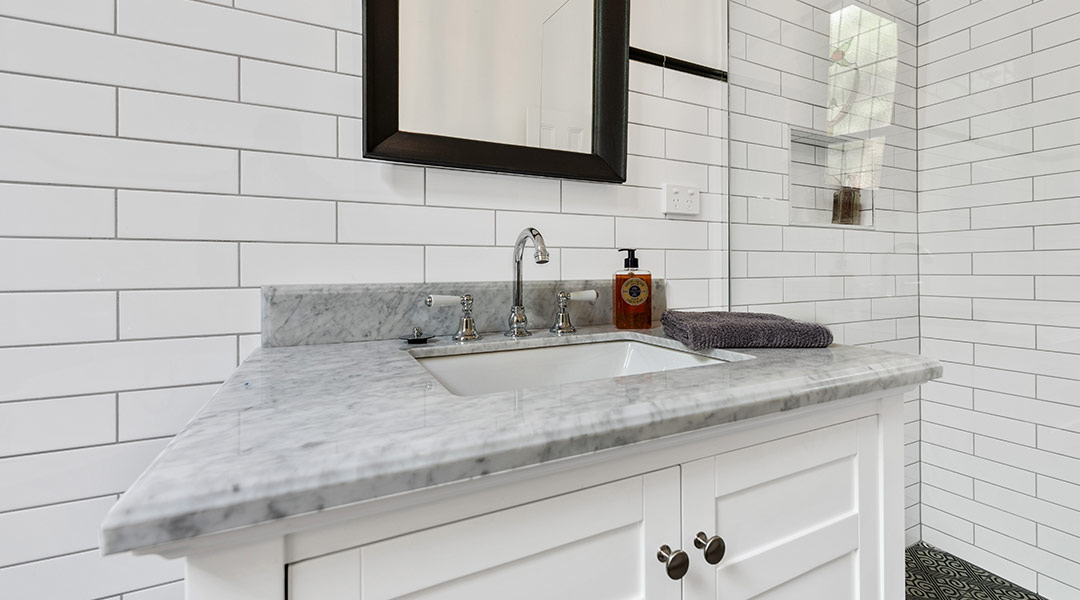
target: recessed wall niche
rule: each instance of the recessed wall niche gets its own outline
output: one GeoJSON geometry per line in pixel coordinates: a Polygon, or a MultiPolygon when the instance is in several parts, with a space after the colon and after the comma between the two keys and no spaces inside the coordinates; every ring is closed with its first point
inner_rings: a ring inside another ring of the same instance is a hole
{"type": "Polygon", "coordinates": [[[794,225],[833,226],[873,229],[874,225],[875,192],[879,187],[886,144],[884,137],[865,139],[843,136],[831,136],[823,133],[791,128],[789,178],[790,222],[794,225]]]}
{"type": "Polygon", "coordinates": [[[819,77],[823,111],[815,115],[813,130],[790,128],[791,162],[789,172],[790,223],[795,224],[874,228],[876,199],[887,175],[886,163],[895,158],[895,150],[886,137],[904,134],[900,119],[910,111],[898,110],[897,95],[898,88],[899,42],[897,22],[883,15],[856,5],[849,5],[829,15],[829,37],[819,77]]]}

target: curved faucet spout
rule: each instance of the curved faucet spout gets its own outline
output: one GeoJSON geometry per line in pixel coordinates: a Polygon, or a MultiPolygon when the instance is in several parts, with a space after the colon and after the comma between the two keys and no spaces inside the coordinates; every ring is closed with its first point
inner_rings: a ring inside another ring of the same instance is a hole
{"type": "Polygon", "coordinates": [[[523,257],[524,248],[527,241],[531,239],[535,248],[534,259],[537,264],[546,264],[549,260],[549,256],[544,239],[540,232],[536,229],[531,227],[526,227],[519,235],[516,241],[515,246],[514,260],[516,264],[520,263],[523,257]]]}
{"type": "Polygon", "coordinates": [[[519,235],[516,241],[513,258],[514,272],[513,304],[509,320],[509,329],[505,335],[512,337],[523,337],[531,334],[527,329],[527,318],[525,314],[523,303],[522,280],[522,260],[526,243],[531,240],[535,248],[534,259],[537,264],[546,264],[549,260],[549,254],[543,237],[537,229],[528,226],[519,235]]]}

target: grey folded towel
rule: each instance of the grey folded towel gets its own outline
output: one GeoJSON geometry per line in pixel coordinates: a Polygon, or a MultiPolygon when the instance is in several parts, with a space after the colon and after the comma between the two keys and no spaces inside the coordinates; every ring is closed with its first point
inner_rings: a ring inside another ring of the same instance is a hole
{"type": "Polygon", "coordinates": [[[793,320],[779,315],[763,313],[725,312],[692,312],[667,310],[662,315],[661,320],[665,334],[694,350],[703,350],[711,348],[821,348],[829,346],[834,340],[829,329],[821,325],[793,320]]]}

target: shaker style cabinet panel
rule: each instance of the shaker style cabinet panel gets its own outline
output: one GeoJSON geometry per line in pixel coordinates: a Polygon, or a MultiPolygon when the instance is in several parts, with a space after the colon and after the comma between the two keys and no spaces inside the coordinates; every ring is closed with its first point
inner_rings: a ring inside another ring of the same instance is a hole
{"type": "Polygon", "coordinates": [[[507,597],[523,600],[561,598],[677,600],[681,596],[679,582],[670,579],[655,554],[659,545],[676,545],[679,538],[679,468],[668,469],[416,532],[288,566],[290,600],[387,600],[397,598],[455,600],[507,597]]]}
{"type": "Polygon", "coordinates": [[[698,460],[682,466],[682,544],[688,548],[693,566],[684,580],[685,600],[773,600],[823,597],[825,589],[830,600],[880,599],[880,575],[874,548],[881,540],[878,531],[878,430],[876,417],[867,417],[859,421],[844,423],[698,460]],[[694,537],[700,537],[699,545],[707,548],[694,547],[694,537]]]}
{"type": "MultiPolygon", "coordinates": [[[[396,598],[454,600],[485,598],[545,599],[558,598],[680,600],[798,600],[827,597],[831,600],[899,600],[903,597],[902,546],[902,397],[892,396],[874,404],[776,419],[769,424],[731,429],[722,435],[700,432],[666,448],[644,449],[606,467],[637,475],[581,489],[604,470],[576,479],[578,486],[554,496],[549,491],[559,488],[540,479],[529,481],[522,497],[528,503],[461,516],[438,504],[430,504],[417,523],[406,507],[366,517],[345,534],[330,535],[321,555],[309,543],[306,557],[287,565],[288,597],[292,600],[388,600],[396,598]],[[381,524],[392,524],[380,538],[381,524]],[[359,536],[350,548],[348,535],[359,536]]],[[[572,469],[554,476],[578,477],[572,469]]]]}

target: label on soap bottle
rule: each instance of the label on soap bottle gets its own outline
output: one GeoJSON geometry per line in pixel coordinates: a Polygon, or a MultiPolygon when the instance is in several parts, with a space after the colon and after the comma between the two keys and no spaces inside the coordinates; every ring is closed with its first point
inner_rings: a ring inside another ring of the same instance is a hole
{"type": "Polygon", "coordinates": [[[624,282],[621,288],[621,296],[624,302],[630,305],[635,306],[642,304],[649,298],[649,289],[647,284],[643,279],[636,277],[632,277],[624,282]]]}

